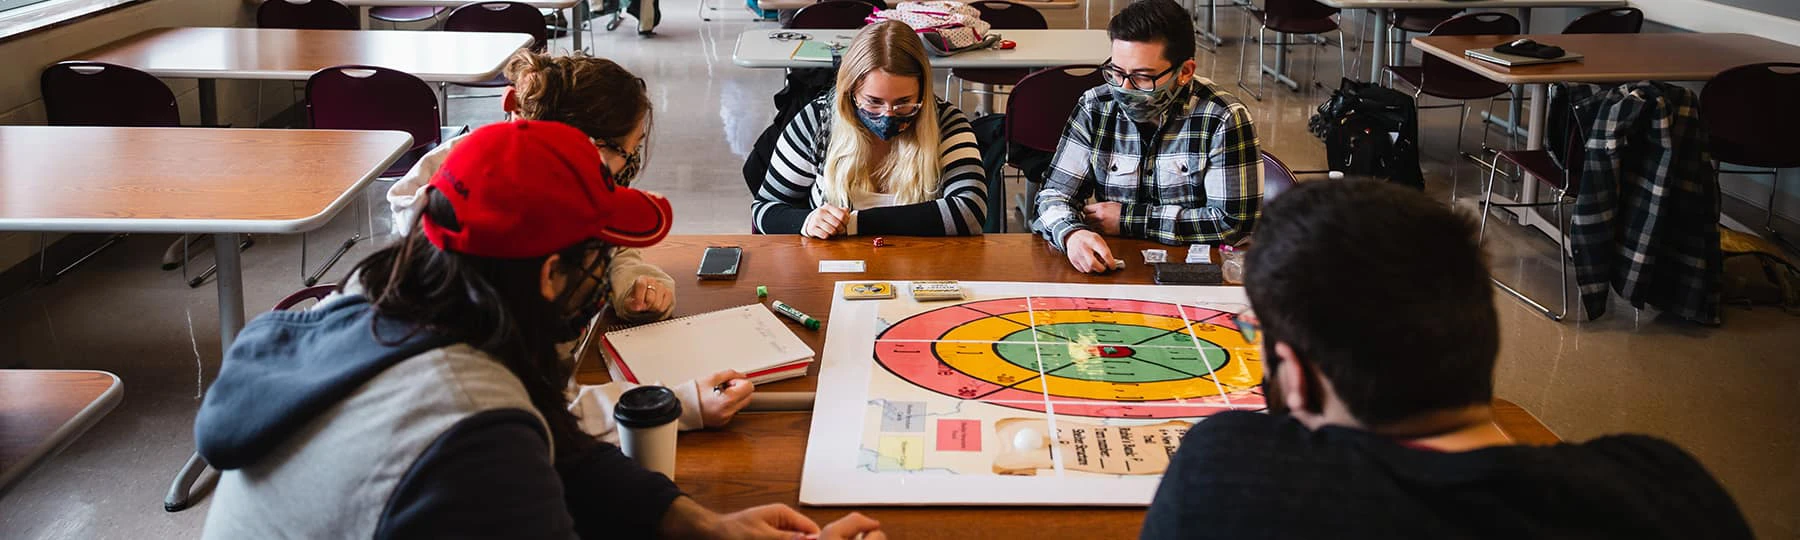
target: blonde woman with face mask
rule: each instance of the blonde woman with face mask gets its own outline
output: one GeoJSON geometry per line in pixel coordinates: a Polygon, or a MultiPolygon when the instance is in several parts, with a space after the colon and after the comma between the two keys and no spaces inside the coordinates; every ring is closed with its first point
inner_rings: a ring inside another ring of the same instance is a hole
{"type": "Polygon", "coordinates": [[[796,115],[778,140],[765,181],[755,195],[752,208],[755,231],[764,234],[799,234],[820,239],[865,234],[944,236],[981,234],[986,214],[986,176],[973,132],[963,112],[934,96],[929,82],[930,66],[923,46],[911,28],[899,22],[883,22],[862,28],[846,52],[838,71],[835,91],[817,100],[796,115]]]}

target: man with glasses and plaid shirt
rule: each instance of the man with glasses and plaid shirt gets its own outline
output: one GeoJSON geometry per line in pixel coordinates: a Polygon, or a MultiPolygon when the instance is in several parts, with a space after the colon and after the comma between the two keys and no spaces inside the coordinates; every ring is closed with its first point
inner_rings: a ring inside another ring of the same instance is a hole
{"type": "Polygon", "coordinates": [[[1114,257],[1101,235],[1147,238],[1171,245],[1190,243],[1235,243],[1248,234],[1258,215],[1262,196],[1261,157],[1248,109],[1234,97],[1195,76],[1193,25],[1188,13],[1172,0],[1142,0],[1129,4],[1111,20],[1112,57],[1101,69],[1106,83],[1083,95],[1066,127],[1043,188],[1037,195],[1038,218],[1033,227],[1062,251],[1077,270],[1102,273],[1114,268],[1114,257]]]}

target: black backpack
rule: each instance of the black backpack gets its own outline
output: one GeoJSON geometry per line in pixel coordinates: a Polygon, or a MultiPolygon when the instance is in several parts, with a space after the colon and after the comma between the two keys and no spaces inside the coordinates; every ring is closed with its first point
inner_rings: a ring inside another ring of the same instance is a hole
{"type": "Polygon", "coordinates": [[[786,86],[773,97],[777,112],[771,124],[760,134],[747,158],[742,170],[749,192],[754,196],[766,178],[768,167],[776,146],[783,132],[795,116],[812,102],[834,88],[836,72],[835,68],[811,68],[791,69],[786,76],[786,86]]]}
{"type": "Polygon", "coordinates": [[[1423,190],[1423,177],[1419,163],[1417,113],[1412,96],[1373,84],[1344,79],[1341,85],[1325,103],[1321,104],[1309,122],[1310,131],[1325,142],[1329,169],[1349,174],[1384,178],[1392,182],[1423,190]]]}

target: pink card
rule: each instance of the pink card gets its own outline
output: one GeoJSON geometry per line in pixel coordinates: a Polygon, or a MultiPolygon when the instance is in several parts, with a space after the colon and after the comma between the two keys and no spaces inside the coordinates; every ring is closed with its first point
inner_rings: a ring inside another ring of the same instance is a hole
{"type": "Polygon", "coordinates": [[[977,420],[951,419],[941,419],[937,421],[936,440],[936,451],[981,451],[981,423],[977,420]]]}

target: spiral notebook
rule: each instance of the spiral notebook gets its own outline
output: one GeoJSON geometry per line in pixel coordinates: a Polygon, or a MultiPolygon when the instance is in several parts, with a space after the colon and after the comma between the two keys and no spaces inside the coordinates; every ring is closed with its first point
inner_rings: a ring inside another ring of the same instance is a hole
{"type": "Polygon", "coordinates": [[[813,350],[761,303],[743,306],[609,332],[600,339],[610,359],[608,369],[614,379],[643,384],[677,384],[729,369],[744,373],[755,385],[803,376],[814,355],[813,350]]]}

